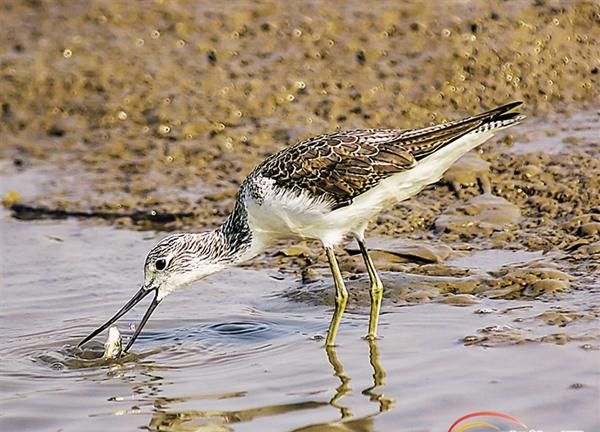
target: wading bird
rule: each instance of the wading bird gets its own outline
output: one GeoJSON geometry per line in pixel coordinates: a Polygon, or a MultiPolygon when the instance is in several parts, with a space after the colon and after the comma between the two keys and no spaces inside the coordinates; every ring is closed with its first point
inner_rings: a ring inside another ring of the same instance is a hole
{"type": "Polygon", "coordinates": [[[348,130],[317,136],[295,144],[267,158],[251,172],[240,187],[233,211],[218,230],[201,233],[178,233],[167,236],[150,251],[145,260],[143,285],[131,299],[107,322],[81,341],[80,346],[110,326],[150,293],[155,293],[152,302],[125,348],[127,352],[160,302],[175,290],[224,269],[255,257],[280,239],[316,239],[322,243],[332,272],[335,289],[335,308],[326,339],[326,346],[332,346],[347,302],[348,294],[334,252],[334,246],[349,235],[355,238],[365,262],[370,280],[371,305],[368,338],[375,338],[383,292],[383,285],[366,248],[364,233],[370,219],[399,201],[408,199],[430,184],[437,182],[451,165],[465,153],[483,143],[499,131],[518,123],[525,117],[512,110],[523,102],[513,102],[487,112],[460,120],[414,130],[376,129],[348,130]]]}

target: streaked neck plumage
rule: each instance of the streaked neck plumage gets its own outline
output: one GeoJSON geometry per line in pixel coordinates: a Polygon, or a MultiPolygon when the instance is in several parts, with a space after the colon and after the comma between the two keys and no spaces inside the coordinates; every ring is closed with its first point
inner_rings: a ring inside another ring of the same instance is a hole
{"type": "Polygon", "coordinates": [[[214,231],[215,241],[218,246],[218,254],[227,265],[234,265],[252,258],[261,253],[264,249],[262,244],[252,231],[248,223],[248,217],[246,207],[242,202],[238,201],[233,211],[219,228],[214,231]]]}
{"type": "Polygon", "coordinates": [[[200,233],[182,233],[174,234],[162,240],[148,255],[145,268],[145,286],[159,286],[159,301],[176,289],[194,282],[212,274],[250,259],[261,253],[264,249],[263,245],[253,233],[248,224],[245,206],[238,202],[235,209],[225,221],[222,226],[212,231],[200,233]],[[159,258],[168,262],[164,271],[155,270],[156,263],[159,258]]]}

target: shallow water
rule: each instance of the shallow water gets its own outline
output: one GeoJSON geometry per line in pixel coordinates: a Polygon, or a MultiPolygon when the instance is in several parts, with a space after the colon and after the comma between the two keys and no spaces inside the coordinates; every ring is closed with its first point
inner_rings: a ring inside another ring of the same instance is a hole
{"type": "MultiPolygon", "coordinates": [[[[454,420],[469,412],[485,410],[502,411],[518,417],[530,427],[547,431],[566,429],[598,430],[599,359],[596,339],[572,341],[562,345],[551,343],[507,343],[488,348],[477,343],[470,345],[468,336],[513,329],[516,322],[530,320],[555,303],[483,300],[478,304],[460,307],[443,304],[425,304],[407,307],[385,305],[381,323],[382,339],[372,344],[362,339],[367,327],[367,309],[351,304],[340,329],[338,349],[327,352],[322,345],[332,307],[297,303],[280,294],[299,283],[275,270],[232,269],[201,282],[168,298],[159,308],[129,355],[117,361],[101,360],[103,335],[80,351],[75,346],[80,339],[116,311],[140,284],[144,255],[158,236],[77,221],[15,221],[3,210],[0,221],[3,238],[2,281],[2,376],[0,429],[5,430],[183,430],[219,430],[254,431],[277,430],[328,430],[340,421],[347,430],[446,430],[454,420]]],[[[145,308],[141,305],[119,323],[126,336],[145,308]]],[[[593,299],[566,294],[559,306],[575,305],[593,299]]],[[[548,333],[543,325],[535,322],[525,330],[530,338],[548,333]]],[[[584,332],[598,322],[581,321],[572,324],[584,332]]],[[[485,267],[490,258],[484,255],[481,266],[485,267]]]]}
{"type": "MultiPolygon", "coordinates": [[[[350,300],[335,350],[324,350],[323,339],[332,311],[332,288],[323,258],[271,259],[216,275],[168,298],[158,309],[130,354],[114,362],[101,359],[105,333],[81,350],[75,344],[114,313],[139,287],[145,252],[163,235],[108,227],[106,221],[16,221],[0,208],[0,283],[3,300],[0,310],[0,431],[96,430],[261,431],[309,430],[444,431],[456,419],[472,411],[501,411],[514,415],[536,431],[600,430],[600,286],[598,258],[598,138],[597,10],[591,2],[484,2],[447,2],[443,9],[423,7],[419,2],[352,2],[342,9],[334,2],[270,3],[240,1],[232,9],[208,2],[97,2],[1,2],[0,70],[0,196],[17,191],[27,204],[84,212],[92,210],[194,212],[195,217],[161,229],[216,223],[230,207],[238,182],[266,155],[295,140],[338,128],[422,126],[516,99],[524,99],[528,120],[494,143],[446,179],[460,200],[448,189],[426,190],[404,209],[395,209],[376,222],[373,234],[407,241],[436,240],[434,247],[407,248],[395,243],[395,255],[384,249],[380,255],[386,288],[380,340],[373,344],[362,339],[367,327],[368,301],[365,275],[349,279],[350,300]],[[311,261],[315,281],[305,284],[276,268],[311,261]],[[471,196],[479,185],[506,201],[471,196]],[[476,277],[486,282],[476,292],[476,277]],[[480,216],[499,205],[502,211],[480,216]]],[[[127,338],[145,308],[143,303],[118,323],[127,338]]],[[[122,218],[113,224],[146,229],[151,226],[122,218]]],[[[359,268],[353,257],[341,256],[343,270],[359,268]]]]}

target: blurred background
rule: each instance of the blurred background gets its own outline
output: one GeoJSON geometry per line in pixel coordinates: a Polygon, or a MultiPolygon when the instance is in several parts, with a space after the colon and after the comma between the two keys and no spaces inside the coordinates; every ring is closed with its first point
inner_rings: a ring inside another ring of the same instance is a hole
{"type": "Polygon", "coordinates": [[[78,174],[77,191],[52,189],[45,199],[49,205],[72,209],[110,209],[155,208],[202,213],[193,224],[209,223],[208,207],[222,215],[229,209],[238,184],[263,157],[299,139],[341,128],[378,127],[419,127],[475,113],[514,100],[524,100],[528,116],[572,111],[598,102],[600,10],[596,1],[518,1],[368,2],[269,2],[145,1],[4,1],[0,6],[0,96],[2,104],[0,127],[0,155],[28,164],[43,160],[78,174]],[[216,201],[206,205],[198,200],[212,197],[216,201]]]}

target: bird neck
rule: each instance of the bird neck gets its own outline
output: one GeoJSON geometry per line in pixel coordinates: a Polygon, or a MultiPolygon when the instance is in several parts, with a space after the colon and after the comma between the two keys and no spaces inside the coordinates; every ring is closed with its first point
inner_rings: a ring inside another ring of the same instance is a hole
{"type": "Polygon", "coordinates": [[[262,252],[264,248],[259,243],[249,226],[247,210],[243,204],[238,201],[233,211],[224,222],[221,227],[216,230],[217,235],[221,237],[221,241],[224,245],[224,253],[228,261],[232,264],[236,264],[250,259],[262,252]]]}

